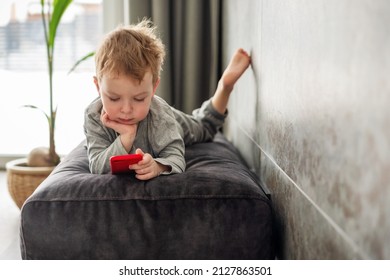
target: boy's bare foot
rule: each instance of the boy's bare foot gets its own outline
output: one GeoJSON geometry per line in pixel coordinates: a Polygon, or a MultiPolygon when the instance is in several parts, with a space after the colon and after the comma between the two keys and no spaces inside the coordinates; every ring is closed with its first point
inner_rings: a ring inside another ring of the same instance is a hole
{"type": "Polygon", "coordinates": [[[234,85],[241,76],[249,66],[251,62],[251,59],[247,52],[240,48],[236,51],[218,83],[218,86],[214,95],[212,99],[212,104],[216,111],[221,114],[225,114],[230,95],[233,89],[234,85]]]}
{"type": "Polygon", "coordinates": [[[251,59],[249,55],[246,51],[241,48],[235,52],[235,53],[231,59],[230,63],[229,64],[225,70],[221,78],[222,86],[227,89],[232,88],[236,82],[241,76],[249,66],[251,62],[251,59]]]}

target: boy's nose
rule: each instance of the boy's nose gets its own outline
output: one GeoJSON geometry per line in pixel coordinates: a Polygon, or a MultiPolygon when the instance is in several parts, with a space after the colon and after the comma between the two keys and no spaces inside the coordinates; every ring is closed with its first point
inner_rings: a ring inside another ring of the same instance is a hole
{"type": "Polygon", "coordinates": [[[121,110],[121,112],[124,113],[131,113],[133,108],[132,109],[132,104],[130,102],[126,102],[122,105],[121,110]]]}

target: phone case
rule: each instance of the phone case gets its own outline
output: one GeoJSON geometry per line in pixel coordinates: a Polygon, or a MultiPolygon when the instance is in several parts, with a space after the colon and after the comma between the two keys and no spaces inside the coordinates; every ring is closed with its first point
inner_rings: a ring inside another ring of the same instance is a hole
{"type": "Polygon", "coordinates": [[[133,171],[129,169],[129,165],[137,163],[143,158],[142,155],[138,154],[127,154],[125,155],[112,156],[110,159],[111,174],[129,173],[133,171]]]}

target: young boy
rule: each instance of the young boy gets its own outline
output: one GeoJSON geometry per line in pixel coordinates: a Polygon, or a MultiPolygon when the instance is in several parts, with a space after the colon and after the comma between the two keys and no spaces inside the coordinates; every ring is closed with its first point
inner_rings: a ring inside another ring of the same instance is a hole
{"type": "Polygon", "coordinates": [[[223,74],[213,97],[202,104],[201,108],[194,111],[192,116],[188,115],[171,107],[161,98],[155,95],[156,90],[160,81],[160,73],[165,54],[164,46],[159,38],[155,34],[155,30],[147,19],[135,25],[120,27],[108,34],[95,54],[96,74],[94,80],[99,96],[86,108],[84,128],[87,141],[89,164],[91,172],[101,174],[110,172],[109,160],[110,156],[132,153],[142,154],[143,158],[140,162],[128,167],[136,172],[136,177],[141,180],[147,180],[163,174],[179,173],[185,171],[185,162],[184,158],[185,146],[200,142],[211,141],[216,133],[221,127],[226,116],[229,97],[235,83],[248,67],[250,63],[250,56],[242,49],[237,50],[223,74]]]}

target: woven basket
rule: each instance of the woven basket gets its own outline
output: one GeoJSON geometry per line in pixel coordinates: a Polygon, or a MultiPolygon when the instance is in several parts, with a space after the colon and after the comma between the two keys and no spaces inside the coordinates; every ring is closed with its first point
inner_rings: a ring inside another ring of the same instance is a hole
{"type": "Polygon", "coordinates": [[[27,167],[27,158],[10,161],[6,165],[7,175],[8,189],[11,196],[20,209],[26,200],[35,190],[48,176],[52,172],[55,167],[27,167]]]}

